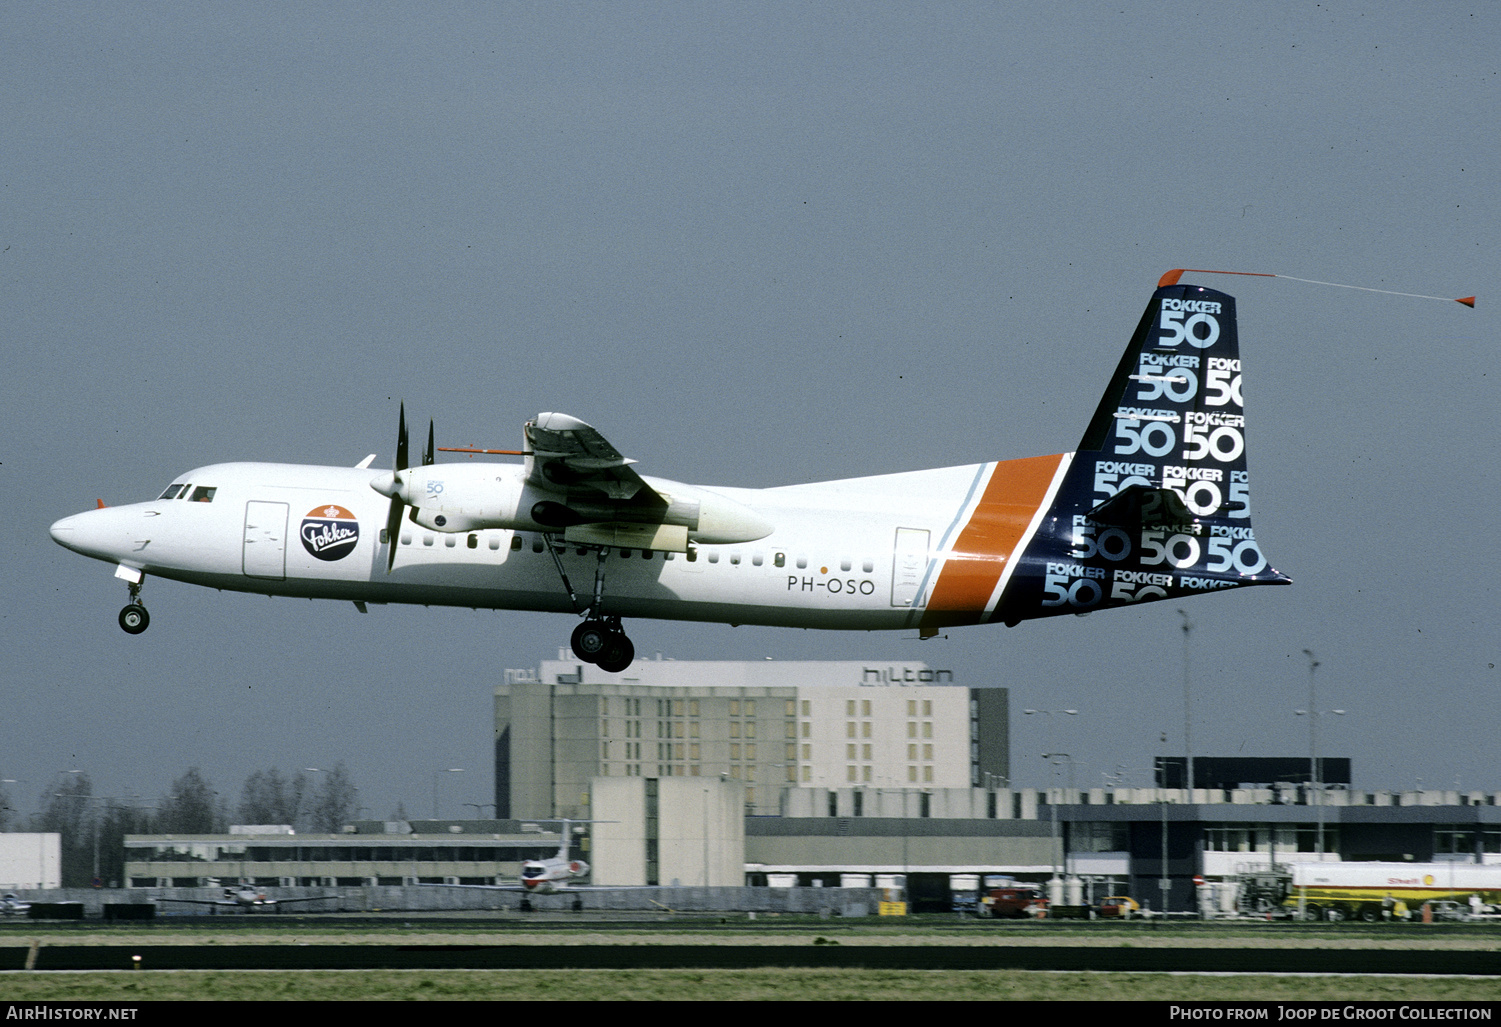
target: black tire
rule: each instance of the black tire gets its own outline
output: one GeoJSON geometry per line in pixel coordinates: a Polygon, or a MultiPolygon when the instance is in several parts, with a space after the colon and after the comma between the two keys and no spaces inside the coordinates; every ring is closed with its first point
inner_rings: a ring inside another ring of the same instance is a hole
{"type": "Polygon", "coordinates": [[[635,652],[634,647],[628,637],[621,633],[613,633],[603,655],[595,661],[599,668],[609,673],[618,673],[628,668],[634,660],[635,652]]]}
{"type": "Polygon", "coordinates": [[[602,655],[608,650],[612,634],[600,620],[586,620],[575,628],[571,636],[571,648],[576,657],[586,662],[597,663],[602,655]]]}
{"type": "Polygon", "coordinates": [[[126,632],[133,635],[139,634],[145,631],[149,625],[150,620],[148,612],[143,606],[134,603],[124,607],[120,612],[118,620],[121,628],[126,632]]]}

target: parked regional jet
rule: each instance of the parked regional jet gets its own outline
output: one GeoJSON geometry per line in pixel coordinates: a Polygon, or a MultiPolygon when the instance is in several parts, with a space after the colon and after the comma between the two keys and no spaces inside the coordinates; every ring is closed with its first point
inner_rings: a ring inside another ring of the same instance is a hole
{"type": "Polygon", "coordinates": [[[9,892],[0,897],[0,915],[7,916],[18,916],[28,914],[32,908],[30,903],[21,899],[15,892],[9,892]]]}
{"type": "Polygon", "coordinates": [[[155,501],[93,510],[56,521],[50,535],[69,549],[114,565],[131,592],[119,624],[134,635],[150,623],[140,590],[147,575],[236,591],[370,603],[406,603],[563,612],[582,618],[570,639],[575,656],[616,672],[634,659],[621,619],[638,617],[835,629],[914,629],[925,638],[953,625],[1021,621],[1253,585],[1289,583],[1263,556],[1251,526],[1241,368],[1233,297],[1205,288],[1171,283],[1156,290],[1075,453],[764,489],[698,486],[643,475],[593,427],[564,413],[543,413],[525,425],[522,463],[436,463],[432,429],[420,464],[411,467],[403,407],[393,470],[372,469],[373,454],[352,468],[254,463],[211,464],[179,476],[155,501]]]}

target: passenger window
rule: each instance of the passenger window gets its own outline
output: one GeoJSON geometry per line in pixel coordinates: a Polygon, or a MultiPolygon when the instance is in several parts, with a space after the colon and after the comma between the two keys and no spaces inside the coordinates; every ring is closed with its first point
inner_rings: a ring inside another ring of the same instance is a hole
{"type": "Polygon", "coordinates": [[[664,554],[664,559],[669,561],[675,559],[677,554],[675,552],[669,551],[664,554]]]}
{"type": "Polygon", "coordinates": [[[170,500],[175,498],[184,487],[182,483],[174,483],[168,487],[166,491],[158,498],[161,500],[170,500]]]}
{"type": "Polygon", "coordinates": [[[477,549],[478,541],[476,534],[469,534],[467,540],[467,547],[471,549],[477,549]]]}
{"type": "Polygon", "coordinates": [[[433,546],[434,540],[432,534],[424,534],[423,539],[423,545],[429,547],[433,546]]]}
{"type": "Polygon", "coordinates": [[[864,573],[873,573],[873,562],[867,559],[862,566],[864,573]]]}
{"type": "Polygon", "coordinates": [[[780,568],[785,567],[785,554],[781,553],[775,553],[773,561],[775,567],[780,568]]]}
{"type": "Polygon", "coordinates": [[[451,534],[447,534],[445,537],[445,547],[450,548],[454,548],[456,545],[456,540],[455,536],[451,534]]]}
{"type": "Polygon", "coordinates": [[[217,491],[215,487],[206,487],[200,486],[193,491],[190,501],[207,503],[212,501],[214,496],[217,491]]]}
{"type": "Polygon", "coordinates": [[[641,550],[641,558],[644,560],[651,560],[653,555],[652,550],[641,550]]]}
{"type": "Polygon", "coordinates": [[[807,561],[806,557],[799,557],[796,561],[796,567],[799,569],[805,569],[807,566],[807,561]]]}
{"type": "Polygon", "coordinates": [[[619,555],[621,559],[628,559],[630,556],[630,549],[619,549],[619,555]]]}
{"type": "Polygon", "coordinates": [[[488,545],[490,550],[494,551],[500,549],[500,540],[496,537],[490,537],[488,545]]]}
{"type": "Polygon", "coordinates": [[[716,552],[712,552],[708,554],[708,561],[712,564],[717,564],[720,555],[716,552]]]}
{"type": "Polygon", "coordinates": [[[763,565],[763,556],[759,552],[754,554],[753,553],[752,561],[753,565],[758,567],[763,565]]]}
{"type": "Polygon", "coordinates": [[[538,536],[533,539],[532,546],[532,551],[535,553],[542,553],[545,547],[544,542],[541,536],[538,536]]]}
{"type": "Polygon", "coordinates": [[[730,563],[733,565],[739,565],[741,561],[740,553],[733,553],[730,558],[730,563]]]}
{"type": "Polygon", "coordinates": [[[687,551],[685,559],[689,562],[696,562],[698,558],[698,553],[694,548],[687,551]]]}
{"type": "Polygon", "coordinates": [[[848,558],[841,561],[840,566],[841,571],[846,572],[850,571],[851,567],[851,562],[848,558]]]}
{"type": "Polygon", "coordinates": [[[519,551],[522,549],[523,543],[522,539],[520,535],[512,535],[510,547],[512,551],[519,551]]]}

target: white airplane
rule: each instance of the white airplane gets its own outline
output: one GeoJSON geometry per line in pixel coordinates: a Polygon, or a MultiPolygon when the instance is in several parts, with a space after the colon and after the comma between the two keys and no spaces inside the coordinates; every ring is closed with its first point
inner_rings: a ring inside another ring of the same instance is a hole
{"type": "MultiPolygon", "coordinates": [[[[551,894],[567,890],[577,890],[579,886],[571,884],[574,880],[586,876],[590,871],[589,864],[582,860],[570,858],[568,851],[571,839],[570,830],[570,820],[561,820],[561,839],[557,854],[551,858],[527,861],[523,864],[520,877],[520,889],[528,893],[551,894]]],[[[620,890],[604,887],[596,890],[620,890]]]]}
{"type": "Polygon", "coordinates": [[[0,896],[0,916],[19,916],[28,914],[31,909],[31,903],[21,899],[13,891],[0,896]]]}
{"type": "Polygon", "coordinates": [[[286,899],[268,898],[264,891],[246,886],[225,887],[221,899],[196,899],[162,898],[157,901],[207,906],[236,908],[248,911],[259,908],[269,908],[279,912],[280,906],[324,901],[338,896],[318,896],[286,899]]]}
{"type": "MultiPolygon", "coordinates": [[[[393,470],[373,470],[374,453],[353,467],[222,462],[180,474],[154,501],[87,511],[53,523],[50,535],[69,549],[113,565],[131,592],[119,624],[134,635],[150,623],[140,589],[148,575],[226,590],[372,604],[401,603],[570,613],[582,619],[570,637],[574,655],[612,672],[625,669],[635,654],[621,619],[634,617],[853,630],[913,630],[927,638],[948,627],[1073,613],[1291,580],[1270,567],[1251,528],[1241,373],[1233,298],[1202,287],[1167,283],[1156,290],[1075,453],[763,489],[689,485],[641,475],[594,427],[563,413],[543,413],[525,425],[522,463],[435,463],[432,427],[421,464],[410,467],[403,407],[393,470]]],[[[945,430],[939,417],[927,429],[936,444],[945,430]]]]}

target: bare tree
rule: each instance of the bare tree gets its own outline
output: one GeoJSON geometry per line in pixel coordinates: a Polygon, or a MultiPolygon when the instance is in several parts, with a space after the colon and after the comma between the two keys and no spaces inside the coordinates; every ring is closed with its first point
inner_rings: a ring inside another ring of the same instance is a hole
{"type": "Polygon", "coordinates": [[[219,797],[197,767],[193,767],[173,782],[171,792],[160,800],[154,826],[157,832],[169,834],[206,834],[221,833],[227,829],[227,810],[223,799],[219,797]]]}
{"type": "Polygon", "coordinates": [[[313,798],[310,818],[314,830],[331,833],[339,831],[351,818],[357,807],[358,791],[349,775],[344,763],[340,760],[332,770],[326,772],[313,798]]]}
{"type": "Polygon", "coordinates": [[[268,770],[253,772],[245,781],[237,814],[238,822],[244,824],[284,824],[296,827],[305,815],[307,779],[300,771],[289,783],[275,767],[268,770]]]}
{"type": "Polygon", "coordinates": [[[32,828],[38,832],[60,834],[61,882],[63,887],[87,887],[91,881],[93,866],[93,833],[94,824],[91,780],[86,773],[66,774],[63,781],[50,785],[40,798],[40,812],[32,818],[32,828]]]}

